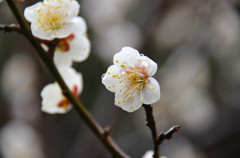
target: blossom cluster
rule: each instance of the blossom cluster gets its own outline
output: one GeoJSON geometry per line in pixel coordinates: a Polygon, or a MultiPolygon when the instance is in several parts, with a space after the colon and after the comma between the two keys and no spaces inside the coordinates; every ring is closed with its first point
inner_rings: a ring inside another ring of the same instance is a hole
{"type": "MultiPolygon", "coordinates": [[[[29,7],[24,10],[24,15],[27,21],[31,23],[30,27],[33,35],[40,40],[42,46],[46,51],[50,53],[49,51],[51,46],[54,41],[56,42],[53,52],[53,60],[60,74],[65,82],[76,98],[80,95],[83,87],[82,75],[74,70],[72,67],[72,62],[81,62],[87,59],[89,55],[90,51],[90,42],[87,36],[87,26],[85,21],[82,17],[78,16],[80,8],[80,4],[75,0],[43,0],[43,2],[39,2],[29,7]]],[[[44,87],[41,93],[42,101],[42,111],[53,114],[56,113],[65,113],[69,111],[72,107],[70,103],[67,98],[63,95],[60,87],[57,82],[55,82],[44,87]]]]}
{"type": "MultiPolygon", "coordinates": [[[[73,62],[82,62],[89,56],[90,48],[90,43],[86,34],[87,28],[86,22],[83,18],[78,16],[80,5],[76,0],[43,0],[43,2],[39,2],[32,6],[26,8],[24,12],[24,16],[31,24],[32,34],[40,41],[43,48],[47,52],[52,54],[52,46],[55,42],[53,53],[53,60],[56,66],[70,90],[72,90],[73,93],[77,98],[82,90],[82,78],[80,73],[78,73],[71,67],[73,62]]],[[[124,110],[129,112],[133,112],[140,108],[142,104],[152,104],[158,101],[160,97],[160,87],[157,81],[152,76],[157,72],[157,64],[146,56],[142,55],[136,50],[130,47],[124,47],[119,53],[115,54],[113,61],[114,64],[108,68],[107,72],[102,76],[102,82],[108,90],[115,93],[115,104],[124,110]]],[[[42,99],[42,110],[48,113],[64,113],[69,111],[72,107],[70,103],[62,93],[61,89],[57,82],[44,87],[41,93],[42,99]]]]}

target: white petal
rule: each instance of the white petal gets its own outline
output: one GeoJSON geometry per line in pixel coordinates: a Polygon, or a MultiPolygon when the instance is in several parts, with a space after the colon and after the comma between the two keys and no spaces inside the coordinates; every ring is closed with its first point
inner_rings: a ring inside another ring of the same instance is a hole
{"type": "Polygon", "coordinates": [[[140,92],[136,92],[138,93],[134,96],[129,98],[124,102],[121,102],[120,104],[117,102],[123,99],[123,96],[118,94],[120,93],[118,91],[115,95],[115,105],[119,106],[120,107],[124,110],[128,112],[133,112],[137,110],[141,107],[142,103],[141,104],[140,92]]]}
{"type": "Polygon", "coordinates": [[[67,85],[70,90],[73,90],[74,86],[76,85],[78,89],[78,92],[81,93],[83,88],[83,83],[82,76],[81,74],[76,72],[75,69],[74,69],[70,67],[61,67],[63,68],[59,68],[59,72],[62,76],[67,85]]]}
{"type": "Polygon", "coordinates": [[[79,3],[75,0],[72,0],[72,2],[70,4],[68,12],[68,16],[66,20],[71,20],[79,14],[80,7],[79,3]]]}
{"type": "Polygon", "coordinates": [[[30,27],[33,35],[34,36],[41,39],[46,40],[52,40],[53,39],[50,34],[50,32],[48,32],[44,31],[41,27],[42,26],[37,23],[31,23],[30,27]]]}
{"type": "Polygon", "coordinates": [[[154,78],[150,77],[148,78],[148,82],[145,86],[142,92],[142,97],[143,103],[148,104],[152,104],[156,102],[160,99],[160,86],[159,84],[154,78]]]}
{"type": "Polygon", "coordinates": [[[68,53],[69,52],[55,51],[54,54],[54,62],[57,67],[68,67],[72,65],[72,62],[68,53]]]}
{"type": "Polygon", "coordinates": [[[142,158],[153,158],[154,152],[151,150],[147,150],[149,151],[146,151],[142,158]]]}
{"type": "Polygon", "coordinates": [[[78,16],[78,17],[73,18],[72,21],[73,24],[72,31],[75,35],[76,34],[82,35],[86,33],[87,29],[87,26],[85,20],[81,17],[78,16]]]}
{"type": "Polygon", "coordinates": [[[24,16],[26,19],[27,20],[30,22],[37,21],[38,14],[35,12],[33,11],[38,9],[41,8],[42,4],[42,2],[39,2],[29,7],[25,8],[24,12],[24,16]]]}
{"type": "Polygon", "coordinates": [[[153,76],[157,71],[158,65],[157,67],[157,63],[156,63],[152,60],[146,56],[141,56],[140,62],[141,62],[140,66],[143,65],[145,66],[148,72],[149,77],[150,76],[153,76]]]}
{"type": "Polygon", "coordinates": [[[87,37],[86,37],[82,35],[80,37],[78,36],[73,40],[69,43],[70,47],[70,48],[69,52],[66,52],[66,54],[69,54],[70,58],[75,61],[80,62],[81,62],[87,59],[90,53],[90,43],[87,37]]]}
{"type": "Polygon", "coordinates": [[[140,59],[140,55],[138,51],[130,47],[123,47],[121,51],[119,53],[115,54],[113,60],[114,64],[121,65],[125,65],[131,67],[136,67],[134,66],[138,63],[138,59],[140,59]]]}
{"type": "Polygon", "coordinates": [[[47,113],[53,114],[57,113],[62,114],[68,112],[71,108],[73,106],[69,105],[67,109],[62,108],[58,107],[58,103],[63,99],[64,99],[62,95],[61,90],[58,84],[48,84],[48,85],[44,87],[41,93],[42,101],[42,111],[46,112],[47,113]]]}
{"type": "Polygon", "coordinates": [[[110,66],[105,74],[103,74],[102,78],[102,82],[106,87],[109,91],[114,92],[116,92],[118,89],[119,80],[117,76],[115,77],[112,76],[119,75],[120,75],[120,68],[118,66],[114,65],[113,65],[111,66],[110,66]]]}
{"type": "Polygon", "coordinates": [[[55,39],[56,38],[64,38],[68,36],[72,33],[72,28],[73,24],[74,23],[71,22],[67,23],[60,28],[59,30],[55,30],[51,32],[52,40],[54,36],[55,39]]]}
{"type": "Polygon", "coordinates": [[[38,24],[40,23],[31,23],[31,27],[32,33],[35,37],[45,40],[53,40],[55,38],[64,38],[70,35],[71,31],[72,24],[68,24],[64,25],[61,29],[57,30],[54,30],[44,31],[44,28],[40,27],[42,26],[38,24]]]}

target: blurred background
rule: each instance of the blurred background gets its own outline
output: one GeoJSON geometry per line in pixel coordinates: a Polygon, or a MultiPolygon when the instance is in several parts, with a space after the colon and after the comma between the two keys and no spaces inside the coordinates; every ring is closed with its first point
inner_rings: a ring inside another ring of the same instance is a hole
{"type": "MultiPolygon", "coordinates": [[[[112,63],[113,55],[121,50],[122,46],[130,46],[137,49],[158,63],[159,68],[155,78],[159,81],[161,88],[161,100],[153,105],[156,122],[159,133],[167,130],[174,125],[182,125],[180,131],[174,135],[173,139],[162,144],[160,149],[161,155],[171,158],[235,158],[240,157],[240,47],[240,1],[236,0],[106,0],[80,0],[81,7],[80,14],[86,21],[88,25],[88,33],[92,46],[91,54],[86,62],[73,64],[75,68],[84,75],[84,90],[80,97],[82,102],[102,126],[110,126],[112,130],[112,135],[121,148],[134,158],[139,158],[148,150],[153,148],[150,131],[145,125],[145,116],[143,108],[133,113],[128,113],[113,105],[114,94],[105,89],[101,82],[101,76],[112,63]]],[[[0,123],[0,158],[110,158],[110,156],[99,141],[82,121],[74,110],[64,115],[50,115],[40,111],[41,103],[40,92],[45,85],[54,81],[54,79],[36,55],[35,50],[23,36],[17,33],[7,33],[0,32],[0,123]]],[[[2,2],[0,6],[0,24],[11,24],[16,22],[6,3],[2,2]]],[[[33,0],[18,5],[21,10],[37,2],[33,0]]]]}

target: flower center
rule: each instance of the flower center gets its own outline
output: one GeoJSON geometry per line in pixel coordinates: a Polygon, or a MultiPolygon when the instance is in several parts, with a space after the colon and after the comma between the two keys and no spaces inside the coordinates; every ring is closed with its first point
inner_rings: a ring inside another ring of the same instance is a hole
{"type": "Polygon", "coordinates": [[[127,80],[129,80],[128,84],[126,84],[128,90],[129,89],[136,89],[140,90],[144,89],[146,82],[147,84],[147,79],[149,76],[146,71],[146,69],[143,65],[142,67],[135,67],[135,69],[129,70],[125,70],[126,73],[128,77],[127,76],[127,80]]]}
{"type": "Polygon", "coordinates": [[[42,2],[43,9],[39,9],[35,10],[34,11],[38,13],[38,16],[37,21],[38,21],[40,25],[39,28],[44,28],[44,31],[55,30],[59,30],[65,23],[65,17],[68,15],[63,8],[62,4],[62,0],[58,0],[54,6],[49,4],[43,3],[42,2]]]}
{"type": "MultiPolygon", "coordinates": [[[[69,107],[70,103],[68,99],[64,96],[63,95],[63,99],[58,103],[58,107],[61,108],[65,109],[65,110],[69,107]]],[[[74,84],[72,92],[75,97],[77,98],[78,97],[78,93],[77,92],[78,88],[76,84],[75,86],[74,84]]]]}
{"type": "MultiPolygon", "coordinates": [[[[122,93],[122,100],[119,100],[115,103],[119,104],[123,103],[134,96],[140,91],[140,95],[141,101],[143,104],[142,95],[142,91],[147,83],[148,81],[149,75],[147,74],[147,70],[145,66],[141,66],[141,67],[136,66],[135,68],[131,68],[122,72],[121,76],[115,75],[112,76],[114,77],[118,77],[120,80],[120,85],[121,83],[120,89],[120,93],[122,93]]],[[[125,65],[122,65],[122,67],[125,67],[125,65]]],[[[134,106],[129,107],[132,109],[133,107],[134,106]]],[[[114,87],[115,87],[115,85],[111,86],[114,87]]]]}

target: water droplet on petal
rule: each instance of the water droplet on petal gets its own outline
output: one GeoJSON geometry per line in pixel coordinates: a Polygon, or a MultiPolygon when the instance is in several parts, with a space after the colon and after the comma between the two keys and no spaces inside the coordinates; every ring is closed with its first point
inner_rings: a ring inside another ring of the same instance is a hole
{"type": "Polygon", "coordinates": [[[105,73],[101,76],[102,80],[104,78],[106,74],[105,73]]]}

